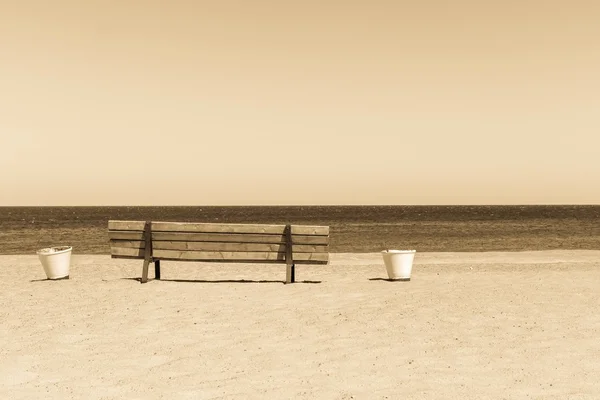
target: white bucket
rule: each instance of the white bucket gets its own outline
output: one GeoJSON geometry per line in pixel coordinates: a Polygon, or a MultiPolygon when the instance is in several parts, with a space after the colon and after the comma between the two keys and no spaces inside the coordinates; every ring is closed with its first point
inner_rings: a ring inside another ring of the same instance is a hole
{"type": "Polygon", "coordinates": [[[388,276],[390,280],[410,280],[414,257],[417,250],[384,250],[382,253],[388,276]]]}
{"type": "Polygon", "coordinates": [[[70,260],[71,258],[72,247],[68,246],[60,246],[58,247],[45,248],[37,251],[37,255],[38,255],[48,279],[56,280],[57,279],[69,279],[70,260]]]}

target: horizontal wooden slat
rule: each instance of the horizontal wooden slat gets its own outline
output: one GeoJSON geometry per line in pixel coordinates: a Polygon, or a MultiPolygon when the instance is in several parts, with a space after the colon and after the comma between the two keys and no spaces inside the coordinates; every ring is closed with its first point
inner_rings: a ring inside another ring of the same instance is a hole
{"type": "Polygon", "coordinates": [[[212,260],[216,261],[223,260],[236,260],[240,262],[247,260],[259,261],[262,260],[281,261],[285,261],[285,253],[281,252],[251,252],[199,251],[160,250],[158,249],[153,251],[154,258],[165,258],[185,260],[212,260]]]}
{"type": "MultiPolygon", "coordinates": [[[[187,232],[210,233],[246,233],[269,234],[284,234],[285,225],[251,224],[229,224],[207,223],[171,222],[158,222],[152,222],[152,230],[158,232],[187,232]]],[[[112,231],[144,231],[145,221],[132,221],[110,220],[108,223],[108,229],[112,231]]],[[[324,226],[292,225],[292,234],[299,235],[316,235],[325,236],[329,235],[330,226],[324,226]]]]}
{"type": "MultiPolygon", "coordinates": [[[[246,260],[242,261],[238,260],[183,260],[176,258],[160,257],[160,260],[167,261],[194,261],[200,263],[209,263],[216,262],[230,264],[236,263],[255,264],[284,264],[284,262],[276,260],[246,260]]],[[[297,260],[293,262],[297,265],[324,265],[328,264],[328,261],[312,260],[302,261],[304,260],[297,260]]],[[[131,258],[129,257],[117,257],[113,256],[113,258],[131,258]]]]}
{"type": "MultiPolygon", "coordinates": [[[[186,232],[209,233],[227,233],[260,234],[283,234],[285,229],[285,225],[248,224],[226,224],[204,223],[190,223],[168,222],[152,222],[152,231],[157,232],[186,232]]],[[[316,226],[292,225],[292,234],[305,235],[316,235],[325,236],[329,235],[329,226],[316,226]]]]}
{"type": "Polygon", "coordinates": [[[285,243],[285,239],[283,235],[242,234],[226,234],[194,233],[159,232],[152,232],[152,239],[155,241],[188,241],[211,242],[225,242],[248,243],[270,243],[272,244],[285,243]]]}
{"type": "Polygon", "coordinates": [[[145,251],[144,249],[126,248],[111,247],[111,255],[116,256],[126,256],[131,257],[144,258],[145,251]]]}
{"type": "Polygon", "coordinates": [[[292,244],[311,245],[329,245],[329,236],[316,236],[296,235],[292,235],[292,244]]]}
{"type": "Polygon", "coordinates": [[[191,223],[169,222],[152,222],[152,232],[186,232],[209,233],[215,233],[264,234],[283,234],[286,225],[243,224],[226,224],[204,223],[191,223]]]}
{"type": "Polygon", "coordinates": [[[143,259],[143,257],[133,256],[127,256],[111,255],[111,258],[116,259],[134,259],[136,260],[143,259]]]}
{"type": "Polygon", "coordinates": [[[323,265],[328,264],[328,256],[326,260],[294,260],[294,264],[298,265],[299,264],[307,265],[308,264],[314,265],[315,264],[319,264],[323,265]]]}
{"type": "Polygon", "coordinates": [[[285,250],[285,245],[281,244],[246,243],[200,242],[172,241],[153,241],[153,250],[163,249],[166,250],[183,250],[206,251],[220,251],[243,252],[280,252],[285,250]]]}
{"type": "MultiPolygon", "coordinates": [[[[286,245],[282,244],[243,243],[213,242],[197,242],[175,241],[153,241],[153,250],[161,249],[168,250],[183,250],[206,251],[214,251],[257,252],[285,252],[286,245]]],[[[293,245],[293,253],[310,252],[328,252],[328,246],[310,245],[293,245]]]]}
{"type": "Polygon", "coordinates": [[[108,223],[108,230],[135,231],[144,231],[145,221],[130,221],[110,220],[108,223]]]}
{"type": "MultiPolygon", "coordinates": [[[[285,243],[285,237],[281,235],[243,234],[219,234],[197,233],[158,232],[152,232],[152,239],[155,241],[188,241],[211,242],[224,242],[247,243],[270,243],[272,244],[285,243]]],[[[292,242],[295,244],[310,245],[329,245],[329,237],[325,236],[292,235],[292,242]]]]}
{"type": "Polygon", "coordinates": [[[144,236],[144,232],[128,231],[108,231],[108,233],[109,239],[128,240],[143,240],[144,236]]]}
{"type": "Polygon", "coordinates": [[[297,253],[312,253],[329,252],[329,246],[325,245],[292,245],[294,257],[297,253]]]}
{"type": "Polygon", "coordinates": [[[309,263],[313,261],[325,262],[329,260],[329,253],[294,253],[293,255],[293,259],[295,263],[300,262],[305,263],[309,263]]]}
{"type": "MultiPolygon", "coordinates": [[[[156,258],[196,261],[210,261],[233,260],[240,262],[251,261],[276,261],[285,262],[285,252],[230,252],[190,251],[168,250],[154,250],[152,255],[156,258]]],[[[294,255],[294,261],[318,261],[323,262],[328,260],[328,253],[299,253],[294,255]]]]}
{"type": "Polygon", "coordinates": [[[127,240],[110,240],[110,243],[111,247],[132,248],[145,248],[145,242],[140,240],[139,241],[133,240],[135,241],[127,240]]]}
{"type": "Polygon", "coordinates": [[[292,235],[314,235],[327,236],[329,235],[330,227],[328,226],[318,226],[296,225],[292,225],[292,235]]]}

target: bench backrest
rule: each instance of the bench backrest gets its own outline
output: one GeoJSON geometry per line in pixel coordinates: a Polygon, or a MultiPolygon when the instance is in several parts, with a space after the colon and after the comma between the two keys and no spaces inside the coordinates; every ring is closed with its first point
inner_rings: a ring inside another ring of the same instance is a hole
{"type": "MultiPolygon", "coordinates": [[[[149,226],[151,234],[151,258],[157,260],[174,260],[231,262],[286,263],[287,239],[286,225],[242,224],[191,223],[173,222],[151,222],[149,226]]],[[[329,226],[290,225],[290,237],[292,245],[292,259],[295,264],[327,264],[329,257],[329,226]]],[[[144,259],[146,250],[146,223],[142,221],[122,221],[110,220],[108,226],[112,258],[127,258],[144,259]]]]}

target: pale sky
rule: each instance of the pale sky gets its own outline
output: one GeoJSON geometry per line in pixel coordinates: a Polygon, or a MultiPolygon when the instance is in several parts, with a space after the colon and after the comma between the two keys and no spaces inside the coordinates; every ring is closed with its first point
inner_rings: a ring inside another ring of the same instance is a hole
{"type": "Polygon", "coordinates": [[[270,205],[341,204],[600,204],[600,1],[452,1],[326,1],[199,1],[0,0],[0,206],[19,205],[270,205]]]}

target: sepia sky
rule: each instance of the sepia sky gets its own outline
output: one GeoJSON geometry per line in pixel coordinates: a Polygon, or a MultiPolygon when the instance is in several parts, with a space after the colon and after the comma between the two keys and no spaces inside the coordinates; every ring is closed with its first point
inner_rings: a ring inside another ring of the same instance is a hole
{"type": "Polygon", "coordinates": [[[600,1],[451,1],[435,0],[407,1],[284,1],[199,1],[0,0],[0,205],[250,205],[321,204],[600,204],[600,1]]]}

